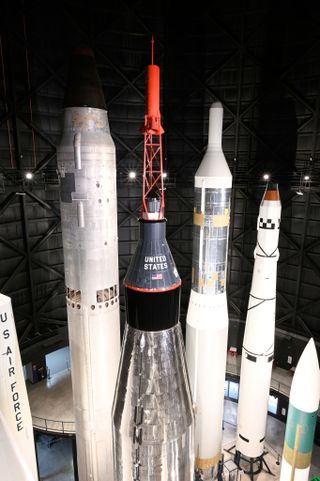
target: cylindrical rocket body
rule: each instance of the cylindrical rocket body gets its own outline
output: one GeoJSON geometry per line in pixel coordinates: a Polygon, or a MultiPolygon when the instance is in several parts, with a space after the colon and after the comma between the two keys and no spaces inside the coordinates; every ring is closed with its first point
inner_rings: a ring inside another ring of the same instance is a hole
{"type": "Polygon", "coordinates": [[[115,147],[110,134],[106,110],[83,107],[65,108],[63,135],[58,151],[58,165],[61,181],[61,212],[69,334],[71,361],[73,396],[75,412],[79,477],[81,481],[104,481],[113,477],[111,413],[114,390],[120,355],[117,219],[115,147]]]}
{"type": "Polygon", "coordinates": [[[146,110],[144,124],[142,128],[142,132],[152,133],[159,135],[163,133],[164,131],[161,124],[160,105],[160,68],[156,65],[152,64],[147,66],[146,98],[146,110]]]}
{"type": "Polygon", "coordinates": [[[160,117],[160,68],[156,65],[152,64],[147,67],[147,110],[146,115],[149,117],[160,117]]]}
{"type": "Polygon", "coordinates": [[[142,331],[134,328],[127,324],[123,345],[115,399],[113,419],[114,425],[114,446],[116,481],[193,481],[193,418],[184,351],[184,345],[179,323],[170,329],[157,331],[142,331]]]}
{"type": "Polygon", "coordinates": [[[254,265],[242,351],[239,398],[238,405],[236,449],[245,456],[255,458],[263,455],[271,377],[274,348],[275,318],[277,263],[279,257],[278,246],[281,206],[277,187],[267,187],[264,197],[260,206],[257,224],[257,245],[254,252],[254,265]]]}
{"type": "Polygon", "coordinates": [[[224,396],[224,390],[227,344],[228,322],[227,302],[225,288],[229,226],[230,204],[232,177],[221,147],[223,109],[220,103],[216,103],[210,108],[208,148],[195,177],[194,228],[193,237],[192,287],[187,317],[186,346],[188,369],[195,410],[195,467],[203,472],[205,479],[212,479],[221,454],[221,448],[224,396]]]}
{"type": "Polygon", "coordinates": [[[150,221],[140,220],[140,239],[124,282],[126,293],[127,321],[113,407],[113,438],[116,481],[192,481],[193,477],[194,446],[193,441],[194,432],[192,402],[186,364],[183,339],[179,321],[181,281],[165,237],[166,220],[150,221]]]}
{"type": "Polygon", "coordinates": [[[280,481],[308,481],[312,455],[320,394],[320,374],[317,353],[313,339],[311,338],[308,343],[303,352],[296,367],[290,390],[289,405],[286,426],[283,453],[280,476],[280,481]]]}

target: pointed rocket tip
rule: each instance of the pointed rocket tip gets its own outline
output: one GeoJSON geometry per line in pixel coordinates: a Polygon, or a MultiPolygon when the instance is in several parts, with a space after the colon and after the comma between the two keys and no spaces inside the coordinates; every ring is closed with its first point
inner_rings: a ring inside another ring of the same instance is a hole
{"type": "Polygon", "coordinates": [[[69,65],[68,78],[64,101],[64,108],[73,107],[87,107],[103,109],[106,108],[104,96],[100,80],[98,74],[93,50],[89,47],[85,46],[80,46],[72,50],[69,65]]]}
{"type": "Polygon", "coordinates": [[[223,107],[222,103],[218,101],[216,101],[212,103],[210,108],[220,108],[222,109],[223,107]]]}
{"type": "Polygon", "coordinates": [[[280,197],[277,183],[268,183],[266,187],[262,201],[266,201],[264,200],[271,201],[279,201],[280,199],[280,197]]]}
{"type": "Polygon", "coordinates": [[[154,37],[152,33],[151,40],[151,63],[153,66],[154,62],[154,37]]]}
{"type": "Polygon", "coordinates": [[[313,412],[318,409],[320,394],[320,375],[318,357],[316,347],[313,338],[310,338],[300,357],[296,367],[292,382],[290,393],[290,403],[300,410],[307,412],[313,412]]]}

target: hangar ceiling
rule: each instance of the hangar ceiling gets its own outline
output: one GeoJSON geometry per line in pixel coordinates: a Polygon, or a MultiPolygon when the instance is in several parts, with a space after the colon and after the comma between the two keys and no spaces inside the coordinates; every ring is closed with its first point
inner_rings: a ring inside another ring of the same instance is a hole
{"type": "MultiPolygon", "coordinates": [[[[209,7],[197,2],[198,9],[185,7],[178,18],[172,14],[170,2],[162,2],[155,7],[144,1],[109,1],[102,7],[100,2],[56,1],[48,14],[46,1],[4,1],[0,41],[0,292],[12,297],[21,348],[53,335],[66,327],[63,262],[59,205],[59,182],[56,170],[56,149],[61,133],[63,97],[71,48],[85,44],[93,47],[107,103],[110,126],[117,153],[119,250],[120,283],[125,274],[138,237],[137,219],[140,207],[140,182],[127,179],[129,170],[142,171],[143,136],[138,132],[143,120],[145,97],[145,67],[149,61],[150,36],[155,36],[156,62],[161,66],[162,102],[166,180],[166,215],[168,219],[168,240],[183,282],[181,313],[184,322],[189,297],[192,249],[193,177],[206,147],[209,105],[216,99],[224,105],[223,149],[233,175],[233,183],[228,274],[229,318],[244,321],[252,273],[258,209],[265,185],[262,175],[267,172],[279,185],[282,203],[277,290],[276,325],[281,329],[320,341],[320,164],[319,155],[320,63],[319,8],[295,10],[290,2],[260,2],[240,1],[212,2],[209,7]],[[33,180],[24,178],[27,171],[33,171],[33,180]]],[[[121,308],[124,315],[124,300],[122,295],[121,308]]]]}

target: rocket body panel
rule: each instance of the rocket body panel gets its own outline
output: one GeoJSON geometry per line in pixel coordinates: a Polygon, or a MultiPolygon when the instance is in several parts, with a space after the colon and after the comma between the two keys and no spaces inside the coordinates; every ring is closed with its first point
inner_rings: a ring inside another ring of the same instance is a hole
{"type": "MultiPolygon", "coordinates": [[[[240,387],[239,398],[242,404],[238,404],[236,449],[246,456],[254,458],[262,455],[264,448],[269,396],[269,388],[271,379],[272,367],[272,361],[268,361],[268,357],[264,356],[257,356],[250,353],[243,349],[242,356],[247,359],[256,358],[256,361],[247,361],[241,369],[240,377],[242,384],[240,387]],[[266,394],[266,386],[269,387],[266,394]],[[254,384],[252,386],[252,380],[254,380],[254,384]]],[[[273,359],[273,351],[270,358],[273,359]]]]}
{"type": "Polygon", "coordinates": [[[197,468],[203,469],[215,467],[220,459],[221,449],[221,438],[224,401],[224,391],[228,328],[228,315],[225,293],[214,296],[205,296],[192,290],[190,298],[188,313],[188,333],[186,341],[186,346],[189,376],[195,409],[196,422],[195,427],[195,464],[197,468]]]}
{"type": "Polygon", "coordinates": [[[279,481],[291,481],[292,479],[300,481],[308,481],[311,462],[315,431],[320,395],[320,374],[317,353],[313,339],[311,338],[305,348],[298,362],[293,378],[290,391],[288,412],[286,426],[282,461],[279,481]]]}
{"type": "Polygon", "coordinates": [[[143,481],[168,481],[192,480],[193,470],[193,421],[192,406],[185,361],[183,339],[179,322],[171,329],[154,332],[135,329],[127,324],[124,339],[113,412],[114,430],[115,467],[117,480],[126,481],[138,480],[143,481]]]}
{"type": "Polygon", "coordinates": [[[16,444],[9,427],[7,425],[6,419],[2,412],[0,412],[0,455],[1,475],[5,481],[36,481],[38,479],[29,468],[24,459],[20,448],[16,444]]]}
{"type": "Polygon", "coordinates": [[[236,449],[245,456],[255,458],[263,455],[267,417],[274,348],[277,265],[279,255],[278,246],[281,206],[277,187],[267,187],[260,206],[257,224],[257,243],[254,253],[254,265],[242,351],[239,398],[238,405],[236,449]],[[267,199],[272,196],[272,200],[267,199]]]}
{"type": "Polygon", "coordinates": [[[58,165],[61,182],[61,212],[69,335],[77,440],[78,467],[80,480],[90,479],[97,481],[113,478],[111,413],[114,390],[120,354],[117,215],[115,149],[108,125],[107,112],[101,109],[82,107],[70,107],[65,110],[63,135],[58,151],[58,165]]]}
{"type": "Polygon", "coordinates": [[[195,411],[195,467],[212,477],[221,455],[221,445],[224,398],[224,388],[227,346],[228,318],[227,304],[225,288],[226,274],[232,177],[221,147],[223,111],[221,103],[213,103],[209,113],[209,126],[208,147],[195,176],[194,227],[193,241],[192,286],[187,316],[186,347],[188,369],[195,411]]]}
{"type": "Polygon", "coordinates": [[[192,290],[203,294],[214,295],[225,292],[226,259],[227,253],[230,201],[231,189],[217,188],[204,188],[200,189],[195,187],[194,227],[193,232],[192,290]]]}
{"type": "Polygon", "coordinates": [[[7,481],[37,481],[38,477],[33,430],[32,419],[23,372],[20,352],[10,298],[0,293],[0,350],[1,354],[0,361],[0,454],[1,478],[7,481]]]}

